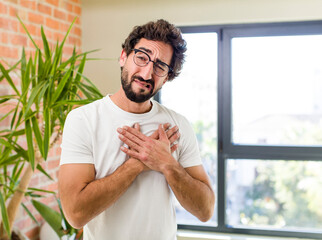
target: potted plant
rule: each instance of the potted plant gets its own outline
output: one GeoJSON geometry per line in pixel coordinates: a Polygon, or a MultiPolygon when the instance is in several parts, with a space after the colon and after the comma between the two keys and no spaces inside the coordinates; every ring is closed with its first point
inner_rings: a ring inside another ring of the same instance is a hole
{"type": "Polygon", "coordinates": [[[0,176],[0,205],[2,220],[0,230],[0,239],[6,239],[11,238],[11,232],[18,208],[21,204],[29,215],[35,220],[27,208],[22,203],[23,196],[38,197],[37,191],[47,192],[41,189],[27,188],[33,173],[36,168],[47,176],[51,178],[42,167],[40,163],[47,159],[50,148],[60,139],[67,114],[76,106],[89,103],[102,97],[100,91],[83,75],[83,71],[88,52],[79,54],[74,50],[70,58],[63,54],[63,47],[74,21],[71,25],[61,43],[58,42],[52,51],[50,47],[42,26],[41,31],[43,50],[36,44],[23,23],[19,20],[35,48],[35,54],[27,59],[24,48],[19,61],[11,67],[7,67],[0,63],[0,82],[7,81],[13,93],[0,98],[1,106],[7,105],[13,107],[6,115],[0,118],[0,122],[9,120],[10,126],[0,131],[0,168],[3,172],[0,176]],[[16,86],[12,77],[13,73],[19,75],[20,87],[16,86]],[[27,144],[27,149],[23,143],[23,138],[27,144]]]}

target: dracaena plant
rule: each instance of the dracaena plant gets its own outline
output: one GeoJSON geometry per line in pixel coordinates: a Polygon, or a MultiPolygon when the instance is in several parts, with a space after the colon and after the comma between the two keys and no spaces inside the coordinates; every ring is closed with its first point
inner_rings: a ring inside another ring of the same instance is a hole
{"type": "Polygon", "coordinates": [[[89,103],[102,97],[101,93],[83,73],[84,66],[89,52],[83,53],[78,53],[74,50],[70,57],[63,53],[64,44],[72,27],[72,23],[63,40],[57,43],[55,47],[50,47],[42,26],[41,31],[43,47],[41,48],[37,45],[20,19],[19,20],[35,48],[33,56],[27,57],[23,48],[20,60],[10,68],[0,63],[0,82],[7,82],[12,94],[0,97],[0,107],[9,105],[11,110],[2,117],[0,121],[10,122],[8,127],[1,127],[0,136],[0,184],[0,204],[2,220],[0,232],[2,238],[10,238],[12,228],[19,206],[22,205],[29,215],[34,219],[32,215],[22,203],[23,196],[38,197],[37,192],[47,192],[41,189],[27,188],[35,168],[50,178],[46,172],[39,163],[47,159],[50,148],[60,139],[64,124],[67,115],[74,107],[89,103]],[[19,84],[15,84],[13,76],[18,75],[19,84]]]}

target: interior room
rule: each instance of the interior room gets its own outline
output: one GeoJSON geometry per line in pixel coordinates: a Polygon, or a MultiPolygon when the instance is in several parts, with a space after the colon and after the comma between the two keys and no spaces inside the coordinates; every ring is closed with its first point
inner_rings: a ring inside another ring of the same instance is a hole
{"type": "Polygon", "coordinates": [[[189,122],[196,136],[204,170],[208,175],[216,198],[213,215],[207,222],[202,222],[188,212],[173,198],[178,240],[322,240],[322,56],[322,0],[312,0],[117,0],[0,0],[0,201],[1,215],[0,240],[13,229],[24,240],[80,239],[84,228],[77,229],[68,224],[60,206],[58,188],[58,179],[62,152],[61,147],[64,124],[67,114],[76,106],[86,104],[114,93],[121,89],[120,59],[124,40],[135,26],[160,19],[165,19],[180,29],[187,44],[186,59],[179,77],[165,83],[159,93],[154,96],[154,100],[184,116],[189,122]],[[12,211],[11,202],[17,196],[19,200],[12,211]],[[68,93],[74,97],[65,101],[63,94],[68,93]],[[51,84],[39,81],[44,80],[58,81],[51,84]],[[53,103],[45,104],[51,95],[53,103]],[[65,46],[55,47],[56,42],[65,46]]]}

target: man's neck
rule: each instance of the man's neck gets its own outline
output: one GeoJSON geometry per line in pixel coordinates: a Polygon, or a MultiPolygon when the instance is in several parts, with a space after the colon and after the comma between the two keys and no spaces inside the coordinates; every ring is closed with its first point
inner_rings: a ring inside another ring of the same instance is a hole
{"type": "Polygon", "coordinates": [[[150,100],[148,100],[142,103],[137,103],[132,101],[127,98],[122,88],[114,94],[110,96],[111,99],[118,107],[127,112],[139,114],[148,112],[151,110],[152,106],[152,104],[150,100]]]}

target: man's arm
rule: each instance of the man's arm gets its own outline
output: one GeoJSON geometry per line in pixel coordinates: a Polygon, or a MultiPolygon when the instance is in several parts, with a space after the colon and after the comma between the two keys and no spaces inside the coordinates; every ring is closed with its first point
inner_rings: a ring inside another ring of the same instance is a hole
{"type": "Polygon", "coordinates": [[[214,209],[215,197],[208,176],[201,165],[184,169],[173,157],[170,149],[171,145],[161,124],[159,127],[159,139],[153,139],[146,136],[133,128],[125,127],[118,129],[120,139],[131,148],[130,149],[123,147],[120,149],[131,157],[138,159],[151,169],[162,173],[165,177],[169,185],[173,191],[181,205],[188,211],[197,217],[202,221],[207,221],[212,217],[214,209]]]}
{"type": "MultiPolygon", "coordinates": [[[[133,158],[130,158],[114,172],[110,175],[100,179],[95,180],[95,169],[93,164],[65,164],[60,167],[59,174],[59,193],[65,215],[71,225],[76,228],[81,228],[93,218],[98,215],[117,201],[120,197],[130,186],[135,179],[142,171],[149,170],[149,168],[139,161],[133,158]]],[[[172,144],[178,139],[177,129],[175,127],[167,130],[167,136],[172,144]]],[[[158,131],[157,131],[149,137],[157,139],[158,137],[158,131]]],[[[168,129],[170,125],[165,123],[165,128],[168,129]]],[[[173,146],[173,151],[177,148],[175,143],[173,146]]]]}

